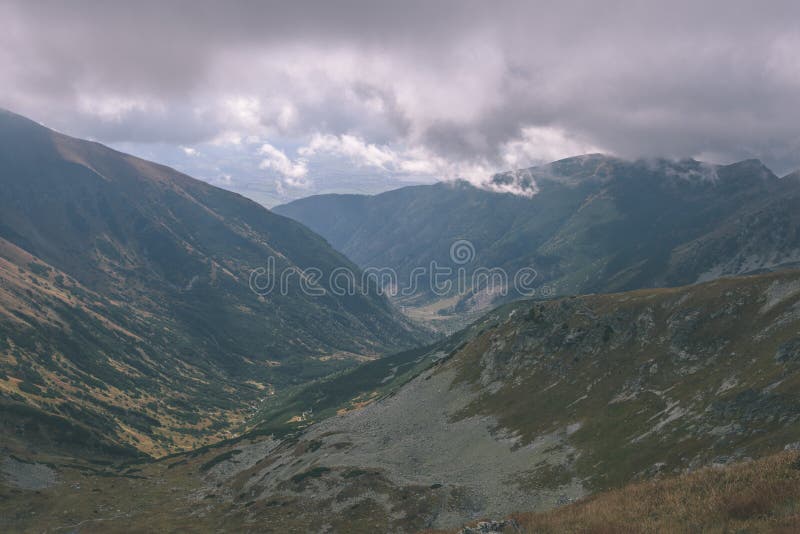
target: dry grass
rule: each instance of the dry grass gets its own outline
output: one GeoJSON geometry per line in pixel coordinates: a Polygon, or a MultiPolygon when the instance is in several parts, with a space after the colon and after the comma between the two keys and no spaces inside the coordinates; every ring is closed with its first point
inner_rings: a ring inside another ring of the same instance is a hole
{"type": "Polygon", "coordinates": [[[722,468],[708,468],[676,477],[632,484],[617,490],[601,493],[573,504],[542,513],[522,513],[514,516],[525,532],[544,533],[584,533],[589,534],[624,533],[737,532],[800,532],[800,453],[786,452],[755,461],[722,468]]]}
{"type": "Polygon", "coordinates": [[[725,469],[709,468],[674,478],[633,484],[621,489],[605,493],[576,504],[540,514],[520,514],[517,519],[527,532],[581,532],[601,534],[607,532],[697,532],[776,531],[797,532],[800,528],[800,456],[795,453],[783,453],[759,461],[736,465],[725,469]]]}

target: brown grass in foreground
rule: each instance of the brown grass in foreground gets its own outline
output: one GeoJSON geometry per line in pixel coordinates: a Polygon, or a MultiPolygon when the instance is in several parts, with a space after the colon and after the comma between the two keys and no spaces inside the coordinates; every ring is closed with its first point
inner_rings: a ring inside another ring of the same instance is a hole
{"type": "Polygon", "coordinates": [[[675,477],[631,484],[622,488],[598,494],[570,505],[540,513],[521,513],[514,516],[524,532],[545,533],[582,533],[603,534],[607,533],[754,532],[800,532],[800,453],[785,452],[756,461],[738,464],[723,468],[707,468],[675,477]]]}

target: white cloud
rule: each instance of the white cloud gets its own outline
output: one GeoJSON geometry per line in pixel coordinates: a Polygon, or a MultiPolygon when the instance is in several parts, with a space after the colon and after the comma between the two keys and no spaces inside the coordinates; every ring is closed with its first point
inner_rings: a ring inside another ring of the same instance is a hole
{"type": "Polygon", "coordinates": [[[421,145],[393,148],[387,145],[372,144],[359,137],[347,134],[339,136],[315,134],[306,145],[299,149],[298,154],[302,157],[296,161],[305,165],[313,165],[316,157],[323,155],[332,155],[345,158],[354,165],[363,168],[370,168],[402,178],[445,180],[464,179],[478,186],[486,186],[494,172],[505,169],[492,164],[485,159],[479,161],[471,160],[452,160],[441,156],[421,145]]]}
{"type": "Polygon", "coordinates": [[[352,135],[343,135],[339,136],[315,134],[307,145],[298,151],[301,156],[311,157],[319,153],[328,153],[349,158],[355,165],[373,167],[385,169],[387,165],[394,163],[398,157],[393,150],[386,146],[379,146],[366,142],[362,139],[352,135]]]}
{"type": "Polygon", "coordinates": [[[504,144],[501,149],[501,156],[504,167],[509,170],[521,169],[561,159],[572,156],[590,153],[607,152],[590,143],[581,141],[570,135],[562,128],[543,126],[530,126],[522,128],[522,136],[504,144]]]}
{"type": "Polygon", "coordinates": [[[305,159],[300,159],[293,161],[281,150],[268,143],[264,143],[260,149],[260,154],[266,157],[259,164],[259,168],[272,170],[282,176],[284,184],[293,187],[300,187],[305,188],[309,187],[310,183],[307,179],[308,171],[307,163],[305,159]]]}

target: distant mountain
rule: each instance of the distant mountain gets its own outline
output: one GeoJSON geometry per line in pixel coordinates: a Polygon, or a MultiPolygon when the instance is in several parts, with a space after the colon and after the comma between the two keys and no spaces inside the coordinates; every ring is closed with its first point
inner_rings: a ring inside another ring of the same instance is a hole
{"type": "MultiPolygon", "coordinates": [[[[321,235],[361,267],[389,267],[397,270],[400,285],[412,278],[413,268],[436,262],[454,269],[464,267],[469,275],[477,268],[502,268],[507,274],[509,299],[514,297],[513,274],[528,266],[535,270],[539,296],[577,294],[685,284],[726,276],[800,265],[800,178],[794,174],[780,179],[756,159],[722,166],[693,161],[628,161],[596,154],[563,160],[539,167],[494,176],[493,186],[525,193],[520,195],[478,189],[464,182],[409,187],[373,196],[345,195],[314,196],[277,207],[273,211],[296,219],[321,235]],[[467,239],[474,248],[474,258],[465,264],[456,264],[450,257],[452,244],[467,239]]],[[[430,290],[430,280],[424,279],[412,297],[407,295],[400,301],[417,308],[438,301],[427,309],[443,314],[459,314],[486,308],[504,296],[470,291],[445,295],[430,290]]]]}
{"type": "MultiPolygon", "coordinates": [[[[23,493],[18,486],[41,482],[44,465],[11,463],[18,490],[0,501],[0,513],[11,530],[48,531],[102,517],[104,530],[122,530],[133,521],[146,521],[160,530],[245,530],[405,532],[454,527],[481,518],[500,519],[517,512],[546,510],[625,485],[765,456],[800,446],[800,270],[723,279],[692,286],[506,304],[449,339],[361,366],[278,395],[265,402],[253,432],[217,446],[93,475],[70,466],[49,468],[62,484],[23,493]],[[77,481],[86,495],[80,500],[64,489],[77,481]]],[[[784,509],[790,514],[797,499],[796,476],[777,474],[753,480],[755,492],[778,490],[751,504],[752,493],[740,498],[743,483],[704,471],[705,489],[671,483],[668,502],[664,513],[690,515],[652,518],[658,504],[637,511],[643,521],[685,527],[729,511],[733,522],[784,509]],[[685,510],[705,510],[695,500],[724,501],[697,519],[685,510]]],[[[595,519],[608,521],[609,516],[600,512],[595,519]]],[[[564,522],[571,516],[554,511],[564,522]]]]}
{"type": "MultiPolygon", "coordinates": [[[[372,195],[410,185],[416,185],[426,182],[400,179],[385,175],[376,174],[353,169],[352,163],[348,161],[340,168],[324,165],[324,170],[313,171],[308,177],[308,184],[296,185],[284,183],[279,180],[271,181],[265,179],[263,169],[255,169],[259,172],[253,172],[252,167],[240,170],[244,172],[229,171],[232,178],[228,181],[221,179],[211,179],[207,181],[224,189],[241,194],[269,208],[314,194],[359,194],[372,195]]],[[[203,174],[189,173],[202,178],[203,174]]],[[[182,161],[183,166],[193,161],[182,161]]]]}
{"type": "Polygon", "coordinates": [[[408,323],[374,288],[361,286],[358,268],[307,228],[245,199],[164,167],[110,149],[99,144],[65,136],[9,112],[0,112],[0,398],[5,441],[30,438],[44,447],[49,439],[73,440],[77,434],[92,434],[103,451],[126,446],[154,454],[196,446],[226,435],[246,416],[251,404],[277,389],[308,380],[425,339],[426,334],[408,323]],[[337,269],[353,270],[358,288],[352,294],[311,296],[297,282],[300,271],[313,266],[325,277],[337,269]],[[276,273],[293,271],[296,276],[284,289],[260,296],[249,288],[252,270],[266,265],[273,257],[276,273]]]}

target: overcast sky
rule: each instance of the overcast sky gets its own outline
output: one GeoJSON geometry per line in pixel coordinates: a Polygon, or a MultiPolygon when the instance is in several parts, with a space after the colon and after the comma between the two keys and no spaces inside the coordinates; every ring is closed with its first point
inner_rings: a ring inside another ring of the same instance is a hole
{"type": "Polygon", "coordinates": [[[284,186],[311,190],[330,162],[351,165],[365,176],[395,176],[418,179],[463,177],[478,181],[492,172],[597,150],[625,157],[694,157],[720,163],[757,156],[780,174],[800,166],[800,2],[613,2],[456,1],[180,2],[50,2],[1,0],[0,5],[0,105],[65,132],[94,139],[146,155],[162,155],[168,162],[213,180],[261,179],[284,186]],[[217,162],[227,159],[246,163],[225,167],[217,162]]]}

